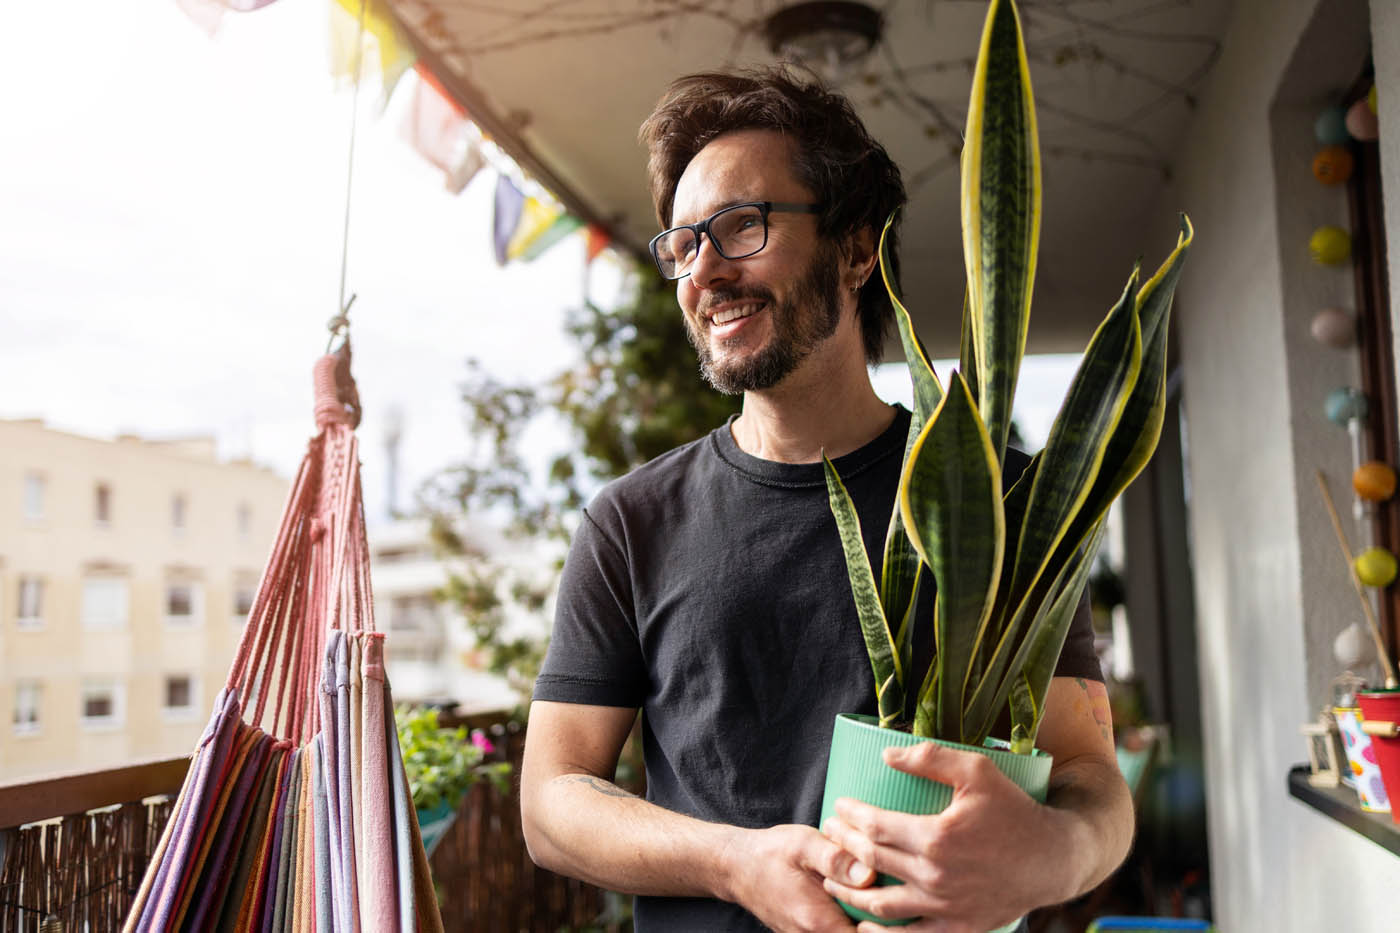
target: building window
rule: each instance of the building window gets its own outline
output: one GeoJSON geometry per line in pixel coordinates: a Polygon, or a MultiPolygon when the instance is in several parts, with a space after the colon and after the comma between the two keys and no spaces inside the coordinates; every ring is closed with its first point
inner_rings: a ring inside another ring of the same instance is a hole
{"type": "Polygon", "coordinates": [[[198,712],[196,683],[193,677],[187,674],[167,675],[164,682],[163,712],[166,719],[194,719],[198,712]]]}
{"type": "Polygon", "coordinates": [[[191,625],[199,621],[201,596],[199,585],[193,582],[176,582],[167,584],[165,602],[165,616],[167,624],[176,625],[191,625]]]}
{"type": "Polygon", "coordinates": [[[18,586],[18,602],[17,625],[21,628],[41,628],[43,624],[42,604],[43,600],[43,579],[33,576],[20,576],[18,586]]]}
{"type": "Polygon", "coordinates": [[[431,596],[422,595],[394,596],[390,604],[390,630],[399,632],[430,633],[436,631],[436,605],[431,596]]]}
{"type": "Polygon", "coordinates": [[[255,584],[248,582],[236,582],[234,587],[233,610],[234,621],[239,624],[244,623],[252,610],[256,594],[255,584]]]}
{"type": "Polygon", "coordinates": [[[94,506],[96,523],[102,527],[109,526],[111,519],[111,488],[106,484],[98,484],[95,488],[94,506]]]}
{"type": "Polygon", "coordinates": [[[187,520],[187,501],[184,495],[178,493],[172,500],[172,528],[177,531],[182,531],[186,528],[187,520]]]}
{"type": "Polygon", "coordinates": [[[44,514],[46,483],[45,478],[42,474],[34,473],[27,473],[24,480],[23,501],[24,518],[33,521],[43,520],[44,514]]]}
{"type": "Polygon", "coordinates": [[[13,727],[16,735],[32,735],[40,732],[42,686],[36,682],[18,682],[16,688],[13,716],[13,727]]]}
{"type": "Polygon", "coordinates": [[[100,629],[125,627],[128,621],[129,605],[129,588],[127,579],[112,577],[97,577],[84,580],[81,605],[81,623],[86,628],[100,629]]]}
{"type": "Polygon", "coordinates": [[[247,502],[238,504],[236,512],[236,520],[237,532],[240,537],[246,538],[251,534],[252,526],[252,508],[247,502]]]}
{"type": "Polygon", "coordinates": [[[80,700],[80,717],[82,725],[89,728],[113,727],[122,725],[124,720],[124,692],[121,684],[110,680],[93,680],[83,682],[80,700]]]}

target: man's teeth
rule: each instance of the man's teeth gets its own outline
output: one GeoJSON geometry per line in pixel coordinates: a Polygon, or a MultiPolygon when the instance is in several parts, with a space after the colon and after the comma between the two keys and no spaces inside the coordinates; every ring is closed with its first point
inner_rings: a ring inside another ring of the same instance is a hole
{"type": "Polygon", "coordinates": [[[756,312],[762,306],[761,302],[752,303],[736,306],[717,313],[711,319],[711,323],[715,325],[722,325],[741,318],[746,317],[756,312]]]}

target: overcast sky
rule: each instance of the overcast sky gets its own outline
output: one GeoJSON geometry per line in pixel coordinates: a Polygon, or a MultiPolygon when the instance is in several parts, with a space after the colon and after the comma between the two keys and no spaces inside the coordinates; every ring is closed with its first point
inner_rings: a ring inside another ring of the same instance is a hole
{"type": "MultiPolygon", "coordinates": [[[[250,455],[290,476],[311,430],[310,368],[326,344],[325,322],[336,312],[351,94],[334,90],[327,62],[327,0],[285,0],[252,14],[229,14],[212,40],[168,0],[131,4],[80,0],[16,5],[7,12],[8,49],[0,62],[6,104],[0,142],[0,417],[42,417],[57,427],[103,437],[127,430],[147,435],[214,434],[225,456],[250,455]]],[[[445,192],[441,176],[397,133],[406,85],[383,117],[376,112],[377,87],[363,92],[352,205],[348,290],[359,295],[352,312],[356,372],[366,413],[361,432],[371,513],[382,503],[382,414],[395,404],[405,411],[404,460],[408,486],[452,458],[464,442],[456,387],[466,356],[479,356],[502,374],[541,377],[573,358],[561,329],[563,309],[578,305],[583,287],[583,237],[572,237],[532,265],[494,266],[489,237],[493,175],[485,171],[458,197],[445,192]]]]}
{"type": "MultiPolygon", "coordinates": [[[[249,456],[290,476],[311,432],[310,368],[326,343],[325,321],[336,313],[351,95],[334,88],[327,62],[327,0],[283,0],[253,14],[228,14],[212,39],[167,0],[122,5],[105,0],[11,4],[0,71],[6,102],[0,142],[0,417],[42,417],[55,427],[96,436],[213,434],[223,456],[249,456]]],[[[484,172],[458,197],[445,192],[441,176],[397,132],[406,85],[381,117],[374,86],[363,91],[352,206],[348,291],[359,294],[352,313],[357,377],[366,414],[361,430],[368,511],[377,516],[384,502],[382,438],[385,412],[397,405],[404,413],[404,492],[454,458],[466,443],[457,391],[465,357],[476,355],[501,375],[540,378],[567,365],[574,355],[562,331],[563,311],[580,303],[583,286],[583,237],[571,237],[534,264],[496,268],[490,246],[492,173],[484,172]]],[[[1063,393],[1066,365],[1029,363],[1021,399],[1056,399],[1063,393]]],[[[1046,413],[1024,413],[1028,435],[1039,443],[1056,403],[1040,402],[1046,413]]],[[[605,260],[594,281],[616,280],[616,264],[605,260]]],[[[903,378],[880,384],[908,395],[903,378]]]]}

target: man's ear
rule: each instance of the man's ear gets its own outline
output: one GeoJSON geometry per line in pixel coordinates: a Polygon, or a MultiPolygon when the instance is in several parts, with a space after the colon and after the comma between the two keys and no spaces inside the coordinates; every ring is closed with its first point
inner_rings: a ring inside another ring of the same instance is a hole
{"type": "Polygon", "coordinates": [[[874,272],[878,261],[877,244],[873,228],[861,225],[847,239],[844,255],[843,284],[851,291],[859,290],[874,272]]]}

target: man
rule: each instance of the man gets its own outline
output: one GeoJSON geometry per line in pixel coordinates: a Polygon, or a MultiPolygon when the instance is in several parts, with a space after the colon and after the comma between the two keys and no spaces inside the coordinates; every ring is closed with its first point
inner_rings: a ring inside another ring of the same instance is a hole
{"type": "Polygon", "coordinates": [[[522,815],[531,856],[542,866],[638,896],[635,915],[639,931],[851,930],[833,895],[882,917],[922,918],[906,930],[982,932],[1090,889],[1123,859],[1132,833],[1131,803],[1115,764],[1104,691],[1085,617],[1076,621],[1051,687],[1039,744],[1056,756],[1049,801],[1039,806],[979,756],[927,743],[885,758],[890,766],[955,786],[955,802],[940,816],[912,817],[845,800],[828,826],[816,830],[834,714],[875,711],[872,680],[823,477],[820,454],[832,457],[858,507],[869,553],[878,561],[895,492],[910,413],[879,401],[870,384],[866,362],[877,360],[893,315],[876,267],[877,230],[905,198],[897,169],[840,96],[773,71],[741,75],[698,75],[676,81],[642,129],[662,234],[652,243],[659,270],[677,282],[678,302],[705,376],[719,391],[744,394],[742,413],[706,437],[663,456],[605,488],[586,511],[562,577],[553,641],[536,687],[522,774],[522,815]],[[641,707],[648,799],[634,797],[611,783],[619,753],[641,707]],[[872,887],[876,871],[892,873],[906,885],[872,887]]]}

